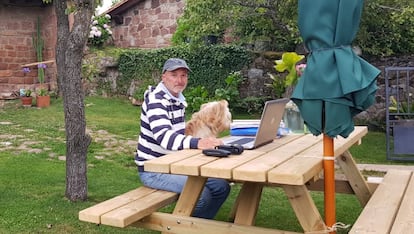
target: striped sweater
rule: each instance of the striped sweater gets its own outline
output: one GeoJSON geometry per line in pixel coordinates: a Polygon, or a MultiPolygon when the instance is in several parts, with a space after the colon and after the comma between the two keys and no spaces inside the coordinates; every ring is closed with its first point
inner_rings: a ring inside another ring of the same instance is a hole
{"type": "Polygon", "coordinates": [[[181,93],[179,99],[171,95],[162,82],[160,82],[155,88],[151,87],[145,92],[145,96],[141,111],[140,121],[141,129],[138,141],[137,149],[135,157],[135,161],[138,166],[142,166],[144,161],[159,157],[177,150],[188,149],[193,149],[197,148],[199,138],[184,135],[185,125],[185,108],[187,104],[183,95],[181,93]]]}

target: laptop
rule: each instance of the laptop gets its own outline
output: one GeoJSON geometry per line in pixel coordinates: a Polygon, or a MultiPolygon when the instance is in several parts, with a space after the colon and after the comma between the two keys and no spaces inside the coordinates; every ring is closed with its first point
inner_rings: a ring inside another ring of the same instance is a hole
{"type": "Polygon", "coordinates": [[[285,106],[289,101],[288,97],[283,99],[271,100],[266,102],[260,120],[258,129],[255,136],[232,136],[223,140],[223,144],[236,144],[241,145],[245,149],[254,149],[264,145],[272,142],[276,136],[279,126],[284,114],[285,106]]]}

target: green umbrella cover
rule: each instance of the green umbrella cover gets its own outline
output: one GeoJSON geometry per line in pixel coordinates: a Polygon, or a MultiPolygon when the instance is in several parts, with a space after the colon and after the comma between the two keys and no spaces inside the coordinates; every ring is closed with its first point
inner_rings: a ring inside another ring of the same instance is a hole
{"type": "Polygon", "coordinates": [[[299,17],[298,21],[300,33],[309,52],[306,68],[292,94],[292,100],[296,103],[305,122],[312,134],[317,135],[324,133],[332,138],[338,135],[346,137],[354,130],[353,117],[373,104],[377,88],[376,79],[380,71],[354,53],[351,43],[357,34],[364,0],[299,0],[299,17]]]}

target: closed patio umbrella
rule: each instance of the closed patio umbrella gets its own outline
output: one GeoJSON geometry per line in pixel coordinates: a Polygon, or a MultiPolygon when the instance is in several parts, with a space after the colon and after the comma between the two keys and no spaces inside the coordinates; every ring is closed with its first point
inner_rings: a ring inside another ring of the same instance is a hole
{"type": "Polygon", "coordinates": [[[376,78],[379,74],[379,70],[355,54],[352,48],[352,43],[358,30],[364,0],[299,0],[299,13],[298,24],[300,33],[309,52],[306,68],[292,94],[292,99],[299,108],[302,116],[309,130],[315,135],[324,134],[325,215],[326,225],[331,227],[335,222],[335,189],[333,151],[334,151],[333,140],[338,135],[346,137],[354,130],[353,117],[367,108],[374,103],[375,93],[377,89],[376,78]]]}

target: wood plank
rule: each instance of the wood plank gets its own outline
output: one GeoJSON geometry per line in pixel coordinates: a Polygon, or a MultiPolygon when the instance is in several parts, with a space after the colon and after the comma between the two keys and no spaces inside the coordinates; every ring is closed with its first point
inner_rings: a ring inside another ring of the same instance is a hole
{"type": "Polygon", "coordinates": [[[224,158],[212,162],[202,166],[200,170],[201,170],[201,175],[205,177],[215,177],[233,180],[233,175],[232,170],[237,167],[249,161],[258,157],[264,153],[253,150],[246,150],[240,155],[232,155],[226,158],[224,158]]]}
{"type": "Polygon", "coordinates": [[[390,169],[384,177],[383,182],[378,187],[356,221],[351,230],[350,233],[389,233],[395,218],[398,209],[399,209],[401,201],[408,183],[411,176],[411,171],[390,169]]]}
{"type": "Polygon", "coordinates": [[[165,206],[177,200],[179,194],[175,193],[166,191],[158,190],[143,197],[137,200],[131,202],[123,206],[102,215],[101,218],[101,223],[105,225],[113,226],[118,227],[125,227],[152,213],[165,206]]]}
{"type": "Polygon", "coordinates": [[[168,157],[161,157],[146,161],[144,164],[144,169],[147,171],[165,173],[170,173],[170,164],[171,164],[190,157],[201,154],[201,150],[197,150],[191,149],[193,150],[182,150],[169,154],[168,157]]]}
{"type": "Polygon", "coordinates": [[[316,231],[321,231],[322,234],[326,228],[325,224],[310,194],[305,185],[300,186],[286,185],[281,186],[284,190],[298,219],[298,220],[305,232],[311,232],[320,233],[316,231]]]}
{"type": "Polygon", "coordinates": [[[170,166],[171,173],[175,174],[179,174],[195,176],[199,176],[200,174],[200,167],[210,162],[212,162],[220,159],[220,157],[204,156],[206,155],[200,154],[195,156],[188,158],[182,160],[174,163],[170,166]]]}
{"type": "Polygon", "coordinates": [[[192,217],[188,217],[157,212],[154,213],[144,218],[133,224],[133,226],[164,232],[178,233],[183,234],[213,234],[211,233],[218,234],[300,234],[297,232],[284,231],[280,230],[258,227],[234,224],[226,222],[214,220],[203,219],[192,217]]]}
{"type": "Polygon", "coordinates": [[[276,183],[294,185],[303,185],[321,171],[323,167],[322,162],[322,156],[303,155],[299,155],[273,169],[268,172],[268,183],[276,183]]]}
{"type": "Polygon", "coordinates": [[[316,144],[323,139],[320,137],[315,137],[309,134],[301,137],[294,141],[288,143],[274,150],[252,160],[238,167],[233,170],[233,177],[235,180],[246,181],[267,182],[267,171],[288,160],[297,154],[316,144]]]}
{"type": "MultiPolygon", "coordinates": [[[[350,194],[355,194],[355,193],[350,184],[348,180],[339,179],[335,179],[335,192],[337,193],[350,194]]],[[[307,188],[312,191],[318,191],[323,192],[324,190],[324,181],[322,177],[321,179],[320,179],[316,181],[308,181],[306,184],[307,188]]],[[[373,191],[378,187],[378,183],[368,183],[368,187],[373,191]]]]}
{"type": "Polygon", "coordinates": [[[334,156],[336,157],[342,154],[348,150],[351,147],[356,144],[360,144],[361,142],[362,137],[364,137],[368,132],[368,128],[365,126],[355,126],[355,128],[353,132],[346,138],[345,138],[338,136],[334,141],[334,156]]]}
{"type": "Polygon", "coordinates": [[[273,142],[256,150],[243,152],[242,155],[237,155],[237,158],[231,156],[228,158],[213,157],[209,156],[205,156],[201,154],[178,161],[174,163],[170,166],[171,173],[178,174],[182,174],[195,176],[200,175],[201,171],[200,167],[204,167],[207,169],[203,171],[212,177],[224,178],[231,179],[231,169],[235,166],[241,164],[240,161],[246,161],[245,159],[239,160],[240,158],[245,156],[249,157],[253,154],[257,155],[267,151],[276,149],[276,148],[301,136],[296,136],[292,135],[291,137],[284,137],[277,139],[273,142]],[[225,174],[225,177],[221,177],[221,175],[225,174]],[[211,167],[205,165],[207,165],[214,165],[211,167]]]}
{"type": "Polygon", "coordinates": [[[410,181],[407,187],[407,189],[404,195],[402,203],[401,203],[399,211],[395,219],[392,230],[391,229],[391,234],[412,233],[414,232],[414,180],[414,176],[412,173],[410,181]]]}
{"type": "Polygon", "coordinates": [[[157,190],[143,186],[138,188],[117,196],[111,199],[104,201],[93,206],[80,211],[79,214],[79,220],[88,222],[97,223],[97,224],[101,223],[101,216],[104,214],[122,206],[146,196],[151,193],[157,190]]]}
{"type": "Polygon", "coordinates": [[[272,151],[286,144],[304,136],[306,135],[304,134],[291,134],[279,138],[275,138],[273,142],[270,143],[259,147],[260,148],[254,149],[255,151],[268,152],[272,151]]]}
{"type": "Polygon", "coordinates": [[[337,162],[340,167],[348,180],[361,205],[364,207],[368,202],[372,195],[374,190],[370,188],[364,177],[359,170],[354,159],[348,150],[341,155],[337,158],[337,162]]]}
{"type": "MultiPolygon", "coordinates": [[[[304,184],[320,172],[323,168],[323,142],[320,141],[305,150],[301,153],[290,160],[284,162],[268,172],[268,182],[273,183],[278,183],[296,185],[302,185],[304,184]]],[[[339,137],[335,139],[334,146],[334,154],[337,155],[341,154],[354,144],[360,141],[360,138],[364,136],[367,132],[367,127],[356,127],[354,131],[347,138],[339,137]]],[[[360,175],[360,171],[356,172],[360,175]]]]}
{"type": "Polygon", "coordinates": [[[227,158],[223,158],[218,161],[214,161],[205,165],[201,166],[201,175],[207,177],[216,177],[223,178],[231,180],[234,180],[232,168],[233,169],[261,155],[267,152],[272,151],[287,143],[292,141],[304,135],[295,134],[276,139],[271,143],[269,144],[254,150],[246,150],[240,155],[232,155],[227,158]]]}
{"type": "Polygon", "coordinates": [[[234,223],[238,224],[249,225],[254,225],[257,212],[263,188],[263,184],[247,182],[242,186],[238,199],[236,210],[236,214],[235,218],[234,223]]]}
{"type": "Polygon", "coordinates": [[[203,177],[191,176],[189,176],[181,194],[174,209],[173,214],[186,216],[190,216],[192,213],[195,206],[204,187],[207,178],[203,177]]]}
{"type": "Polygon", "coordinates": [[[53,60],[49,60],[40,62],[36,62],[27,64],[21,65],[21,67],[27,67],[36,66],[40,64],[44,64],[55,63],[55,62],[54,58],[53,60]]]}

